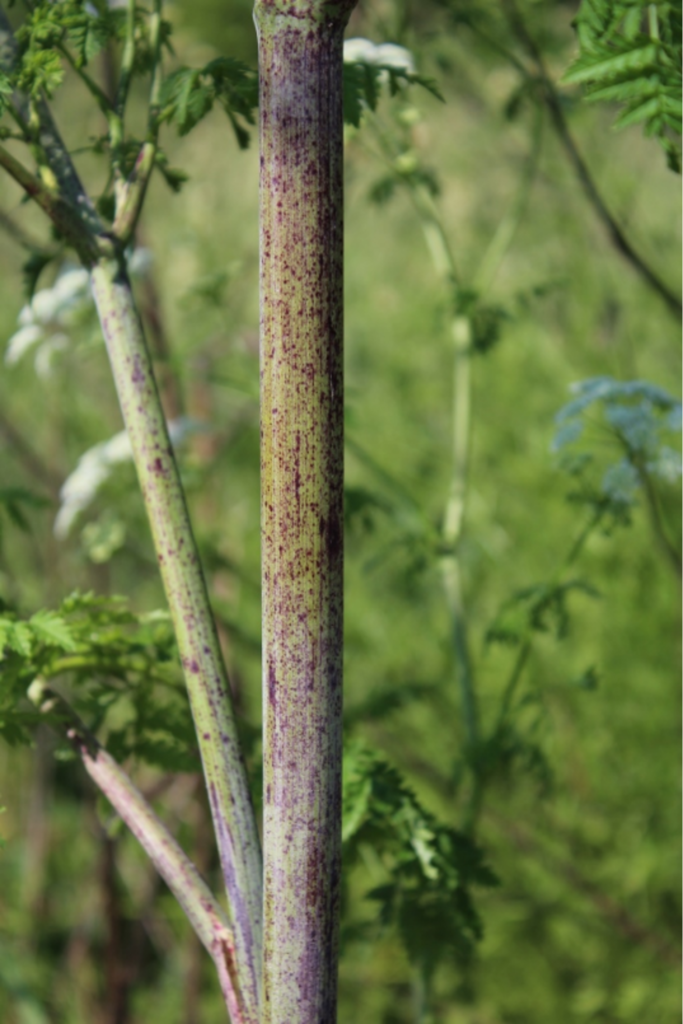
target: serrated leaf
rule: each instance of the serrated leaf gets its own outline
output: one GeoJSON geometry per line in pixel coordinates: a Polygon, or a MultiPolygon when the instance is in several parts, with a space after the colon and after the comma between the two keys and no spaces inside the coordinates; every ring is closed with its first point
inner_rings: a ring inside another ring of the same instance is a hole
{"type": "Polygon", "coordinates": [[[391,96],[397,95],[401,88],[408,85],[418,85],[443,102],[445,101],[434,80],[416,74],[408,69],[387,64],[356,60],[343,62],[343,105],[345,122],[355,127],[360,126],[364,107],[375,112],[379,101],[382,84],[386,85],[391,96]]]}
{"type": "Polygon", "coordinates": [[[563,81],[568,84],[575,84],[612,77],[623,76],[625,72],[645,70],[657,62],[659,49],[656,43],[626,49],[621,52],[610,51],[606,46],[602,52],[602,59],[596,59],[595,52],[589,57],[579,58],[563,76],[563,81]]]}
{"type": "Polygon", "coordinates": [[[67,35],[76,52],[76,67],[85,67],[93,57],[97,55],[107,43],[110,38],[114,38],[117,32],[115,23],[109,18],[90,15],[87,11],[83,11],[80,15],[73,19],[68,28],[67,35]]]}
{"type": "Polygon", "coordinates": [[[29,624],[37,638],[42,642],[59,648],[65,651],[73,651],[78,647],[71,628],[64,618],[49,610],[41,610],[33,615],[29,620],[29,624]]]}
{"type": "Polygon", "coordinates": [[[30,658],[32,653],[32,647],[33,635],[32,631],[25,622],[10,622],[5,635],[4,642],[5,646],[25,658],[30,658]]]}

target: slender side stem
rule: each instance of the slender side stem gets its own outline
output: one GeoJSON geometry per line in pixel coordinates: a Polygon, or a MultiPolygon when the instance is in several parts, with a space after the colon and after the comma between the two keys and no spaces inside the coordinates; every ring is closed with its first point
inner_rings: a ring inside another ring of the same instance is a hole
{"type": "Polygon", "coordinates": [[[154,165],[156,153],[156,141],[149,141],[143,143],[131,173],[121,189],[117,189],[119,200],[113,227],[113,232],[123,245],[127,244],[132,237],[140,215],[147,187],[154,165]]]}
{"type": "MultiPolygon", "coordinates": [[[[458,547],[463,532],[467,493],[471,431],[472,323],[469,317],[457,312],[451,324],[454,352],[452,463],[451,483],[442,531],[445,550],[441,562],[445,591],[450,611],[466,742],[472,773],[472,787],[464,826],[469,832],[474,828],[482,801],[485,781],[477,762],[481,733],[478,702],[467,631],[467,617],[462,588],[461,569],[458,547]]],[[[540,151],[542,120],[539,114],[534,125],[532,150],[521,179],[519,189],[511,208],[501,222],[484,256],[474,281],[474,289],[480,296],[488,289],[520,223],[529,198],[540,151]]],[[[436,205],[425,188],[411,188],[411,195],[422,221],[423,229],[436,272],[447,286],[458,291],[459,283],[454,261],[436,205]]]]}
{"type": "Polygon", "coordinates": [[[68,738],[90,776],[140,843],[181,906],[200,940],[216,963],[222,987],[234,1024],[240,1024],[249,1019],[242,1014],[234,967],[235,951],[235,935],[228,918],[195,867],[122,768],[100,745],[63,698],[37,679],[32,685],[29,696],[43,711],[64,720],[68,738]]]}
{"type": "Polygon", "coordinates": [[[15,241],[18,245],[32,253],[38,253],[47,257],[56,255],[59,251],[58,246],[49,246],[40,241],[24,229],[23,225],[17,224],[13,217],[4,210],[0,208],[0,228],[15,241]]]}
{"type": "MultiPolygon", "coordinates": [[[[441,560],[444,587],[451,617],[453,643],[457,665],[457,677],[460,693],[467,752],[471,760],[475,758],[479,740],[479,715],[474,676],[468,642],[467,617],[463,593],[458,545],[462,534],[466,503],[471,425],[471,322],[467,316],[456,314],[450,324],[454,348],[453,373],[452,469],[450,487],[442,530],[445,552],[441,560]]],[[[455,290],[457,297],[458,277],[452,253],[437,209],[432,198],[424,187],[411,188],[411,195],[421,220],[425,237],[436,272],[447,287],[455,290]]],[[[474,793],[478,787],[476,766],[472,763],[474,793]]]]}
{"type": "MultiPolygon", "coordinates": [[[[139,219],[147,188],[155,163],[157,153],[159,100],[162,81],[161,34],[162,19],[161,14],[162,0],[154,0],[153,12],[150,19],[150,43],[153,56],[152,79],[150,89],[147,138],[140,150],[134,167],[125,183],[117,182],[116,189],[117,205],[113,231],[122,244],[126,245],[133,236],[139,219]]],[[[126,72],[125,58],[122,73],[122,81],[126,72]]]]}
{"type": "Polygon", "coordinates": [[[4,147],[0,146],[0,166],[11,176],[30,198],[34,200],[48,216],[63,235],[69,239],[86,266],[90,265],[99,253],[98,243],[73,206],[58,193],[47,187],[40,179],[36,177],[4,147]]]}
{"type": "Polygon", "coordinates": [[[122,123],[132,75],[135,53],[135,0],[127,0],[126,27],[126,35],[122,55],[119,81],[115,99],[115,108],[122,123]]]}
{"type": "Polygon", "coordinates": [[[5,439],[12,452],[30,474],[49,490],[52,499],[56,505],[59,499],[59,493],[63,478],[51,465],[43,461],[33,448],[4,412],[0,410],[0,437],[5,439]]]}
{"type": "Polygon", "coordinates": [[[680,579],[683,570],[681,562],[681,555],[672,541],[667,531],[662,512],[661,502],[648,471],[643,465],[636,463],[636,469],[645,495],[652,526],[659,547],[676,576],[680,579]]]}
{"type": "Polygon", "coordinates": [[[336,1010],[341,824],[341,751],[343,534],[342,205],[343,164],[342,131],[342,34],[355,0],[256,0],[255,15],[259,39],[261,164],[261,428],[264,745],[264,961],[262,1024],[334,1024],[336,1010]]]}
{"type": "MultiPolygon", "coordinates": [[[[528,622],[520,638],[519,650],[502,696],[496,725],[493,731],[494,735],[501,730],[510,711],[516,691],[533,648],[533,638],[534,630],[532,624],[528,622]]],[[[590,516],[573,541],[565,557],[559,564],[549,580],[549,587],[558,586],[564,575],[574,563],[583,549],[587,541],[602,519],[602,511],[597,511],[590,516]]]]}
{"type": "Polygon", "coordinates": [[[499,267],[511,245],[525,213],[536,174],[540,157],[544,118],[543,107],[539,105],[536,109],[531,131],[532,137],[532,148],[524,168],[517,193],[509,209],[501,221],[489,244],[477,270],[474,283],[474,289],[480,296],[489,290],[494,280],[499,267]]]}
{"type": "Polygon", "coordinates": [[[441,560],[446,593],[452,619],[453,639],[457,662],[467,748],[470,755],[475,755],[479,739],[479,718],[474,679],[467,634],[467,622],[462,587],[460,561],[457,549],[463,527],[468,479],[469,455],[471,431],[471,325],[466,317],[455,317],[451,328],[454,344],[453,383],[452,471],[450,491],[443,524],[443,536],[446,553],[441,560]]]}
{"type": "MultiPolygon", "coordinates": [[[[666,936],[655,931],[648,925],[633,917],[630,908],[621,904],[593,881],[583,876],[577,871],[576,864],[559,856],[537,836],[528,830],[520,828],[519,823],[509,821],[488,811],[486,815],[486,825],[492,825],[503,835],[506,846],[511,842],[540,868],[551,876],[555,884],[558,879],[589,900],[603,921],[625,940],[633,944],[640,945],[652,952],[664,963],[680,972],[681,968],[681,950],[666,936]]],[[[557,835],[565,849],[571,849],[571,837],[557,835]]]]}
{"type": "Polygon", "coordinates": [[[513,31],[535,65],[543,90],[543,98],[551,116],[553,125],[589,201],[606,228],[614,245],[647,283],[664,301],[672,313],[679,318],[683,310],[682,301],[642,258],[631,245],[620,226],[607,207],[571,134],[563,109],[561,99],[547,70],[541,51],[527,28],[526,24],[514,0],[504,0],[504,5],[513,31]]]}
{"type": "MultiPolygon", "coordinates": [[[[57,129],[47,104],[41,100],[36,105],[39,123],[36,140],[58,185],[62,197],[69,202],[84,223],[95,236],[103,231],[102,223],[94,207],[81,182],[74,165],[57,129]]],[[[16,58],[16,43],[10,23],[2,6],[0,6],[0,68],[8,70],[12,67],[16,58]]],[[[28,103],[25,97],[16,93],[12,101],[14,111],[21,121],[28,117],[28,103]]]]}
{"type": "Polygon", "coordinates": [[[109,123],[112,117],[116,116],[109,98],[94,79],[81,67],[77,63],[71,54],[67,46],[63,44],[57,44],[56,49],[67,62],[72,70],[81,81],[96,101],[101,112],[109,123]]]}
{"type": "Polygon", "coordinates": [[[124,266],[112,260],[100,260],[91,271],[92,286],[151,527],[187,683],[229,901],[229,910],[235,935],[235,965],[244,1003],[241,1020],[254,1024],[259,1020],[259,981],[261,965],[261,861],[258,836],[232,710],[228,684],[195,542],[142,328],[124,266]]]}

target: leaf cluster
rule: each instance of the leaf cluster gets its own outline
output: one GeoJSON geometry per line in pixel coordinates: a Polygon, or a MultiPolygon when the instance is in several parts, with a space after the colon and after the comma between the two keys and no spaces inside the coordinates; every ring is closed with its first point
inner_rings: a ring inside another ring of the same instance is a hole
{"type": "Polygon", "coordinates": [[[386,64],[356,60],[343,62],[343,105],[345,122],[355,127],[359,127],[365,110],[376,111],[384,86],[388,91],[390,96],[395,98],[406,85],[418,85],[443,102],[443,97],[433,79],[417,74],[407,68],[386,64]]]}
{"type": "Polygon", "coordinates": [[[582,579],[571,579],[560,583],[541,583],[517,590],[501,607],[486,633],[486,642],[517,646],[533,633],[553,633],[558,640],[564,639],[569,632],[570,620],[568,600],[571,593],[580,593],[596,599],[599,595],[598,591],[582,579]]]}
{"type": "Polygon", "coordinates": [[[69,691],[69,701],[93,732],[104,728],[108,750],[120,760],[132,755],[168,771],[196,770],[198,763],[191,716],[176,661],[175,642],[168,614],[163,611],[139,616],[130,611],[122,598],[104,598],[76,592],[65,599],[57,610],[42,609],[26,619],[7,608],[0,612],[0,735],[12,745],[31,742],[31,729],[47,717],[32,707],[27,694],[34,680],[58,680],[69,691]]]}
{"type": "Polygon", "coordinates": [[[675,2],[648,3],[643,0],[583,0],[575,23],[580,47],[579,57],[573,62],[564,77],[564,82],[584,84],[588,100],[615,102],[624,107],[615,122],[615,129],[642,122],[646,135],[655,137],[664,149],[669,167],[681,173],[681,152],[680,143],[682,116],[681,92],[683,81],[681,70],[681,6],[675,2]]]}
{"type": "Polygon", "coordinates": [[[396,927],[411,961],[430,975],[442,959],[455,956],[461,963],[471,956],[474,944],[482,935],[482,927],[470,893],[473,886],[493,886],[498,880],[485,862],[481,850],[465,835],[439,822],[424,808],[398,771],[360,743],[355,743],[346,748],[344,760],[343,814],[342,834],[346,864],[354,863],[364,845],[371,847],[380,858],[389,880],[367,893],[367,898],[379,904],[379,920],[384,927],[396,927]]]}
{"type": "Polygon", "coordinates": [[[249,141],[249,134],[245,125],[255,125],[254,112],[258,103],[258,82],[256,73],[241,62],[232,58],[220,57],[209,62],[203,68],[195,69],[183,66],[171,74],[163,83],[160,100],[160,121],[174,123],[181,135],[187,134],[217,103],[223,108],[234,130],[240,148],[247,148],[249,141]]]}

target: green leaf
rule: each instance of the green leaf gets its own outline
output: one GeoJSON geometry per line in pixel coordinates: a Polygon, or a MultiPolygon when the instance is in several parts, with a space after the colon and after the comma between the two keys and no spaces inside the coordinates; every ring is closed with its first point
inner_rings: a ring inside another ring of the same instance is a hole
{"type": "Polygon", "coordinates": [[[116,23],[111,17],[101,16],[94,16],[83,10],[69,25],[67,34],[69,40],[76,52],[76,66],[81,67],[86,66],[92,58],[98,54],[111,38],[115,37],[117,33],[116,23]]]}
{"type": "Polygon", "coordinates": [[[682,60],[680,4],[676,7],[668,3],[646,4],[636,0],[583,0],[576,23],[581,52],[564,75],[564,82],[586,86],[586,100],[616,102],[626,106],[614,124],[618,129],[642,122],[646,135],[657,138],[664,150],[670,167],[676,171],[680,162],[680,144],[670,137],[671,133],[681,137],[681,108],[682,60]]]}
{"type": "Polygon", "coordinates": [[[54,254],[42,252],[32,252],[22,266],[22,272],[24,283],[25,294],[28,301],[32,300],[39,278],[43,271],[55,258],[54,254]]]}
{"type": "Polygon", "coordinates": [[[405,68],[382,64],[369,63],[364,61],[345,61],[343,67],[343,105],[345,122],[359,128],[364,109],[375,111],[379,101],[382,86],[387,85],[391,97],[398,94],[403,87],[409,85],[418,85],[442,102],[446,102],[434,80],[414,73],[405,68]]]}
{"type": "Polygon", "coordinates": [[[59,648],[65,651],[74,651],[77,646],[72,630],[63,617],[52,611],[44,609],[34,614],[29,620],[29,624],[38,640],[42,642],[59,648]]]}
{"type": "Polygon", "coordinates": [[[614,78],[623,76],[625,72],[635,70],[644,71],[657,62],[659,47],[655,44],[649,44],[615,52],[606,47],[600,51],[600,57],[594,52],[589,56],[578,59],[563,76],[563,81],[569,84],[575,84],[610,77],[614,78]]]}
{"type": "Polygon", "coordinates": [[[257,104],[258,90],[256,74],[241,62],[227,58],[217,58],[201,69],[179,68],[166,79],[162,87],[160,100],[162,121],[174,123],[181,135],[187,134],[212,108],[215,102],[220,102],[234,129],[239,144],[243,149],[248,143],[248,133],[242,121],[250,125],[254,123],[253,112],[257,104]]]}
{"type": "Polygon", "coordinates": [[[168,159],[164,153],[157,151],[155,158],[155,165],[162,175],[167,184],[174,193],[178,193],[184,184],[189,180],[189,176],[183,171],[179,169],[168,166],[168,159]]]}
{"type": "Polygon", "coordinates": [[[31,629],[25,622],[9,621],[0,620],[0,646],[15,652],[25,658],[30,658],[33,646],[33,634],[31,629]]]}
{"type": "Polygon", "coordinates": [[[0,117],[3,115],[11,99],[14,89],[11,79],[7,75],[0,71],[0,117]]]}
{"type": "Polygon", "coordinates": [[[372,888],[366,897],[379,904],[379,919],[383,926],[396,926],[412,962],[431,972],[442,959],[454,954],[461,960],[470,956],[474,942],[481,937],[482,928],[469,891],[473,885],[496,885],[496,878],[485,864],[481,850],[465,836],[439,822],[425,810],[397,771],[370,750],[357,743],[346,747],[343,766],[343,836],[345,861],[349,866],[356,860],[359,849],[365,844],[371,846],[383,863],[388,875],[386,883],[372,888]]]}

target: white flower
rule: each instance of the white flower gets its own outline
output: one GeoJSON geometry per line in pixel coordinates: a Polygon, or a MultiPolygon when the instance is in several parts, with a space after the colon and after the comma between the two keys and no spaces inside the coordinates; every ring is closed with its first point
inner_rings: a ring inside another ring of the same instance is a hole
{"type": "Polygon", "coordinates": [[[52,289],[61,304],[61,308],[84,304],[90,300],[89,272],[83,268],[71,268],[62,273],[57,279],[52,289]]]}
{"type": "Polygon", "coordinates": [[[60,492],[61,506],[54,524],[54,533],[59,538],[66,537],[79,513],[91,503],[100,487],[110,475],[112,465],[132,459],[132,452],[127,432],[124,430],[108,440],[97,445],[85,452],[81,457],[74,472],[65,480],[60,492]]]}
{"type": "MultiPolygon", "coordinates": [[[[132,460],[132,450],[127,432],[125,430],[89,449],[82,455],[75,469],[63,484],[60,492],[61,506],[54,523],[54,534],[62,540],[68,535],[77,516],[91,504],[101,486],[111,475],[114,466],[132,460]]],[[[191,434],[208,429],[208,425],[190,417],[181,417],[168,423],[169,436],[174,447],[178,447],[191,434]]]]}
{"type": "Polygon", "coordinates": [[[152,264],[153,258],[151,251],[143,247],[137,247],[128,258],[128,270],[131,276],[136,277],[144,277],[148,272],[152,264]]]}
{"type": "Polygon", "coordinates": [[[374,63],[390,67],[398,68],[402,68],[411,73],[415,73],[415,63],[412,55],[406,48],[390,43],[385,43],[377,46],[375,50],[375,58],[374,63]]]}
{"type": "Polygon", "coordinates": [[[34,361],[34,366],[36,373],[41,379],[46,380],[51,376],[53,359],[54,355],[59,352],[64,350],[68,345],[68,337],[63,333],[57,333],[52,335],[39,345],[34,361]]]}
{"type": "Polygon", "coordinates": [[[404,69],[410,73],[415,73],[415,63],[412,55],[407,49],[392,43],[375,44],[366,39],[361,38],[345,39],[343,51],[343,58],[345,63],[363,63],[404,69]]]}
{"type": "Polygon", "coordinates": [[[369,63],[373,63],[376,46],[369,40],[362,38],[353,38],[344,40],[343,49],[343,59],[345,63],[352,63],[356,62],[369,63]]]}
{"type": "Polygon", "coordinates": [[[43,377],[49,376],[52,359],[55,353],[65,348],[69,338],[62,332],[54,332],[50,327],[68,327],[78,312],[91,302],[91,296],[88,273],[84,268],[68,267],[59,275],[52,287],[35,293],[30,304],[24,306],[18,316],[19,330],[10,338],[5,355],[6,365],[15,365],[32,347],[40,346],[35,359],[36,372],[43,377]]]}
{"type": "Polygon", "coordinates": [[[31,309],[34,321],[41,324],[45,324],[54,321],[59,311],[62,304],[60,297],[54,288],[40,290],[35,293],[31,302],[31,309]]]}
{"type": "Polygon", "coordinates": [[[39,342],[43,341],[45,337],[43,328],[33,323],[27,323],[26,326],[21,327],[9,340],[5,355],[5,361],[7,365],[15,365],[23,356],[27,352],[39,342]]]}

